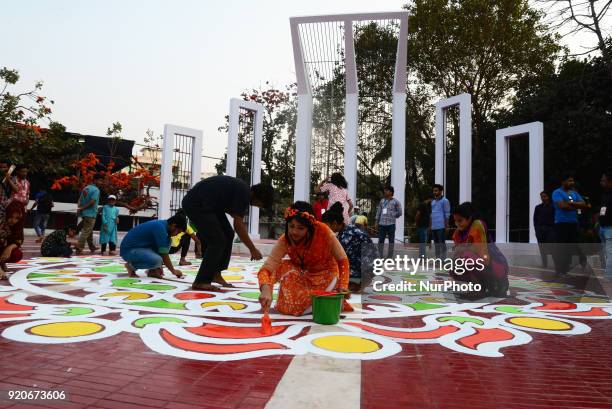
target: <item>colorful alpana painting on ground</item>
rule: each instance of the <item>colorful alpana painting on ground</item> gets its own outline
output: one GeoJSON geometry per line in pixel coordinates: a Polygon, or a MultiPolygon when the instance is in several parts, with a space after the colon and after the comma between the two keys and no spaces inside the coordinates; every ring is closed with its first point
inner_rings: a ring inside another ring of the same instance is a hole
{"type": "Polygon", "coordinates": [[[503,357],[503,348],[518,348],[545,334],[580,336],[590,332],[589,320],[612,319],[612,304],[605,298],[592,293],[576,290],[565,284],[545,282],[527,277],[511,278],[512,303],[497,299],[471,303],[455,303],[433,294],[419,294],[407,303],[390,293],[374,296],[363,306],[359,296],[353,296],[350,301],[355,310],[345,314],[338,325],[320,326],[312,322],[312,316],[294,317],[272,314],[272,333],[265,335],[261,332],[256,273],[261,263],[235,256],[224,277],[236,287],[222,292],[196,292],[189,289],[198,267],[183,268],[186,279],[161,279],[129,278],[119,258],[84,257],[70,259],[48,258],[33,258],[12,266],[21,269],[11,275],[9,283],[0,286],[0,321],[11,323],[1,332],[3,337],[18,342],[59,344],[89,341],[113,336],[121,332],[137,334],[148,348],[161,354],[197,360],[223,361],[282,354],[296,355],[309,353],[338,358],[370,360],[388,357],[400,352],[404,343],[429,343],[463,353],[489,357],[503,357]],[[321,327],[311,332],[313,326],[321,327]]]}

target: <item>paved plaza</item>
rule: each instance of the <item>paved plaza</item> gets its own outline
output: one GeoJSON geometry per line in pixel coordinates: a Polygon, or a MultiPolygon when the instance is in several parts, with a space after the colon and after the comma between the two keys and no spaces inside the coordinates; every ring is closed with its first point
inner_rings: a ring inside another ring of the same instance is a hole
{"type": "MultiPolygon", "coordinates": [[[[314,324],[310,316],[292,317],[272,313],[273,332],[265,337],[261,332],[256,273],[261,263],[236,255],[224,277],[237,287],[218,293],[195,292],[189,289],[198,267],[184,268],[186,279],[128,278],[119,258],[88,256],[67,259],[35,257],[34,243],[25,244],[31,256],[10,268],[15,272],[0,288],[1,389],[66,390],[67,401],[10,402],[5,398],[0,407],[201,408],[325,407],[480,408],[599,408],[612,407],[612,386],[609,381],[612,307],[595,280],[573,275],[563,282],[544,281],[539,270],[514,268],[510,279],[512,296],[504,300],[488,299],[467,303],[451,302],[438,294],[417,294],[408,302],[393,294],[370,295],[362,305],[360,295],[350,298],[356,311],[344,314],[340,323],[331,327],[314,324]]],[[[410,280],[425,278],[416,273],[410,280]]]]}

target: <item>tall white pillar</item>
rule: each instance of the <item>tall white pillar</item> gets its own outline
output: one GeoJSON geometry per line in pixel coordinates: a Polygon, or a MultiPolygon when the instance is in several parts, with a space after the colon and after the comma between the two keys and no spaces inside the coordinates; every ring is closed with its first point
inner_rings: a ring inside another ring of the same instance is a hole
{"type": "Polygon", "coordinates": [[[510,201],[509,182],[510,178],[509,161],[509,145],[510,139],[527,134],[529,139],[529,243],[537,243],[534,224],[532,216],[535,208],[540,202],[540,193],[544,187],[544,149],[543,122],[534,122],[496,130],[496,242],[505,243],[509,241],[509,217],[510,201]]]}
{"type": "Polygon", "coordinates": [[[392,136],[392,154],[391,183],[394,188],[394,196],[400,203],[402,207],[402,216],[396,220],[396,228],[395,239],[404,242],[404,216],[406,212],[405,203],[405,194],[406,172],[405,160],[406,138],[405,126],[406,108],[406,93],[394,93],[393,97],[392,136]]]}
{"type": "Polygon", "coordinates": [[[472,136],[471,113],[471,95],[467,93],[463,93],[456,96],[441,100],[436,104],[435,123],[435,183],[443,185],[446,190],[447,170],[446,162],[447,158],[446,150],[447,126],[446,128],[447,109],[453,106],[459,105],[459,203],[471,201],[472,193],[472,136]]]}
{"type": "Polygon", "coordinates": [[[295,168],[294,202],[300,200],[309,202],[310,188],[310,177],[312,125],[312,118],[313,102],[311,94],[302,94],[298,96],[298,115],[296,129],[296,145],[295,168]]]}
{"type": "Polygon", "coordinates": [[[357,188],[357,175],[358,121],[358,83],[355,56],[353,29],[353,24],[352,20],[345,20],[344,24],[345,52],[346,93],[345,110],[345,140],[344,163],[344,176],[348,184],[349,196],[355,205],[356,204],[357,188]]]}

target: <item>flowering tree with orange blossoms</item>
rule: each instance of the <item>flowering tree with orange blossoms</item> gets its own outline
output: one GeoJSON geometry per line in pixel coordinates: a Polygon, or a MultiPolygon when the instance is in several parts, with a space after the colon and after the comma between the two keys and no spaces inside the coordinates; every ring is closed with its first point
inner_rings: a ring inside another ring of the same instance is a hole
{"type": "Polygon", "coordinates": [[[159,175],[154,174],[138,162],[137,158],[132,157],[133,165],[137,168],[127,173],[120,171],[113,171],[115,164],[112,160],[105,166],[101,165],[100,161],[94,153],[91,153],[70,165],[76,170],[76,175],[66,176],[55,180],[52,186],[52,190],[60,190],[66,188],[70,188],[76,191],[80,191],[86,186],[92,182],[95,174],[100,174],[105,177],[101,190],[108,194],[117,196],[118,205],[127,207],[132,214],[145,209],[155,208],[156,204],[155,198],[151,196],[150,191],[151,187],[159,186],[159,175]]]}

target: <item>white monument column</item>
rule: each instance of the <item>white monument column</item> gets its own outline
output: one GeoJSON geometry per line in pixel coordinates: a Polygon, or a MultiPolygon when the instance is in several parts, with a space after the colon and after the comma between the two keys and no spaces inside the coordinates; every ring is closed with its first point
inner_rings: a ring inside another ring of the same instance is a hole
{"type": "Polygon", "coordinates": [[[345,49],[346,94],[345,111],[345,140],[344,163],[344,176],[348,183],[349,196],[356,206],[357,184],[357,163],[358,131],[358,83],[356,67],[353,31],[353,22],[350,20],[345,20],[344,25],[345,49]]]}

